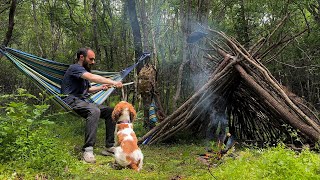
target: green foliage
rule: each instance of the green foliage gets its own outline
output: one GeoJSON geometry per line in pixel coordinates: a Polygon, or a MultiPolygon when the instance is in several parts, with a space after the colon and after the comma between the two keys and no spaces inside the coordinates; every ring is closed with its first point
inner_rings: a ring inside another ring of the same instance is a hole
{"type": "Polygon", "coordinates": [[[30,105],[25,102],[31,98],[37,98],[34,96],[26,93],[25,90],[19,89],[17,95],[5,95],[1,96],[1,99],[12,99],[13,101],[8,102],[5,107],[5,115],[0,117],[0,164],[9,164],[5,172],[16,171],[22,176],[26,172],[34,171],[39,172],[50,172],[47,174],[63,174],[63,169],[67,166],[70,159],[67,152],[62,148],[58,144],[57,138],[49,130],[53,123],[53,122],[45,118],[44,119],[44,114],[50,105],[45,104],[37,105],[30,105]],[[15,101],[19,98],[22,101],[15,101]]]}

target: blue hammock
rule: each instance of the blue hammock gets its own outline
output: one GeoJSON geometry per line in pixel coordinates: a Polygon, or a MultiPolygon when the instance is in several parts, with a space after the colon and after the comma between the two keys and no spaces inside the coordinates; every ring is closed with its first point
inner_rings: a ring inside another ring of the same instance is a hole
{"type": "MultiPolygon", "coordinates": [[[[60,89],[62,80],[65,73],[69,66],[68,64],[61,63],[43,58],[14,49],[6,47],[1,47],[0,52],[8,59],[20,70],[32,79],[40,89],[46,92],[50,95],[53,95],[53,100],[61,106],[68,111],[72,111],[69,105],[65,103],[61,98],[65,95],[60,94],[60,89]]],[[[92,73],[105,77],[110,78],[116,81],[120,81],[124,79],[138,64],[143,62],[147,57],[151,57],[149,53],[144,53],[135,64],[118,72],[106,72],[93,70],[92,73]]],[[[93,102],[97,104],[101,104],[108,98],[115,88],[111,87],[106,91],[99,91],[91,95],[89,99],[93,102]]],[[[91,83],[92,86],[101,86],[101,84],[91,83]]]]}

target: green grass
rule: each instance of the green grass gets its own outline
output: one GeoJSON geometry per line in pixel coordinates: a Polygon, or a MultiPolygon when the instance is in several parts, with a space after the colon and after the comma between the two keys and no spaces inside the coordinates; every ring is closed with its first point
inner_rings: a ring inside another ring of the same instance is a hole
{"type": "MultiPolygon", "coordinates": [[[[99,125],[99,128],[96,147],[94,151],[96,155],[97,163],[95,164],[89,164],[85,163],[80,160],[78,165],[74,166],[74,168],[69,168],[70,173],[74,179],[154,179],[171,179],[175,177],[181,177],[184,179],[197,179],[201,178],[207,179],[211,177],[207,170],[205,165],[197,160],[197,155],[205,150],[203,146],[191,143],[187,144],[170,144],[172,145],[165,144],[148,146],[150,145],[141,145],[140,147],[144,155],[144,164],[143,169],[140,173],[135,172],[130,169],[126,169],[118,170],[112,169],[111,165],[114,161],[113,157],[108,157],[100,155],[100,153],[104,145],[104,124],[102,120],[99,125]]],[[[56,133],[60,135],[59,138],[66,143],[66,147],[71,151],[75,159],[80,159],[81,155],[80,151],[83,140],[83,135],[84,119],[79,119],[75,116],[68,115],[68,121],[63,121],[55,120],[57,126],[55,129],[56,133]]],[[[139,118],[135,123],[135,130],[138,136],[142,135],[146,132],[142,127],[142,122],[139,118]]]]}
{"type": "Polygon", "coordinates": [[[143,152],[145,157],[144,162],[144,166],[142,171],[138,173],[130,169],[114,170],[110,166],[115,160],[111,157],[107,157],[99,155],[99,148],[96,153],[97,163],[95,164],[90,164],[82,163],[74,169],[70,169],[71,174],[74,174],[74,178],[83,179],[171,179],[178,176],[187,179],[206,179],[211,178],[201,163],[199,163],[195,158],[191,158],[189,156],[196,157],[196,153],[200,148],[193,145],[184,145],[174,146],[162,145],[160,146],[142,146],[141,148],[143,152]]]}
{"type": "Polygon", "coordinates": [[[284,145],[279,145],[279,146],[262,150],[249,150],[249,149],[237,152],[238,156],[234,159],[227,158],[225,162],[222,165],[215,169],[214,175],[219,179],[268,179],[272,180],[277,179],[320,179],[320,167],[319,154],[314,153],[306,150],[300,153],[295,152],[285,148],[284,145]]]}
{"type": "MultiPolygon", "coordinates": [[[[111,179],[115,180],[134,179],[199,179],[267,179],[320,179],[320,159],[319,154],[306,150],[301,153],[297,153],[287,149],[283,146],[279,146],[274,148],[260,149],[244,149],[238,148],[228,156],[219,161],[215,161],[213,166],[208,169],[208,166],[198,160],[199,154],[205,153],[205,143],[189,137],[189,139],[182,139],[176,138],[168,144],[148,145],[142,145],[141,148],[145,157],[142,172],[135,172],[130,169],[115,170],[110,166],[114,161],[113,157],[108,157],[100,155],[101,150],[104,145],[104,124],[102,120],[99,127],[97,144],[94,150],[96,155],[97,163],[93,164],[87,164],[81,160],[81,148],[83,141],[83,135],[84,119],[68,114],[63,114],[49,118],[56,123],[49,127],[51,136],[55,138],[61,155],[65,160],[68,165],[61,168],[61,172],[57,173],[49,170],[37,170],[28,168],[25,164],[20,161],[14,161],[4,164],[0,164],[0,179],[35,179],[35,177],[46,179],[111,179]]],[[[142,127],[142,123],[139,118],[135,124],[135,130],[138,136],[144,135],[145,131],[142,127]]],[[[40,161],[42,157],[38,157],[40,161]]]]}

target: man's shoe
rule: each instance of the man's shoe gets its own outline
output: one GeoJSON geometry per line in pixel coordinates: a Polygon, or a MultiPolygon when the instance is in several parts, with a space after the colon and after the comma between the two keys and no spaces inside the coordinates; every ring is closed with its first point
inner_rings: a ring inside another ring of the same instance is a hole
{"type": "Polygon", "coordinates": [[[102,150],[101,154],[105,156],[113,156],[114,154],[115,147],[109,147],[111,148],[106,148],[103,150],[102,150]]]}
{"type": "Polygon", "coordinates": [[[86,147],[84,150],[83,154],[83,158],[85,162],[90,163],[95,163],[96,161],[95,157],[93,153],[93,147],[86,147]]]}

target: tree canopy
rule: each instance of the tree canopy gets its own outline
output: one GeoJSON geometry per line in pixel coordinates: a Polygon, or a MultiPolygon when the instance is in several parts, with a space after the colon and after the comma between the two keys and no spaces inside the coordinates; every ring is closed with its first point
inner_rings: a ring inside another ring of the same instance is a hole
{"type": "MultiPolygon", "coordinates": [[[[0,7],[1,20],[0,36],[4,45],[46,58],[65,63],[71,63],[74,58],[75,51],[80,47],[89,46],[96,51],[98,62],[97,68],[112,71],[117,71],[132,63],[139,54],[144,51],[153,52],[152,62],[158,70],[158,89],[167,114],[173,111],[205,83],[214,65],[202,58],[202,54],[190,46],[186,41],[188,35],[195,31],[201,31],[203,26],[222,31],[234,38],[245,48],[251,47],[260,40],[267,38],[270,45],[275,44],[282,45],[277,48],[270,46],[264,50],[265,54],[255,54],[256,58],[260,60],[271,72],[280,83],[316,106],[320,104],[319,97],[320,86],[318,82],[319,76],[319,37],[320,14],[319,10],[320,2],[316,0],[292,0],[288,1],[262,0],[253,1],[237,0],[220,0],[216,1],[206,0],[195,1],[191,0],[153,0],[149,1],[141,0],[45,0],[18,1],[14,0],[3,0],[0,7]],[[276,27],[283,21],[281,27],[276,27]]],[[[25,87],[30,90],[32,85],[10,65],[7,61],[2,59],[1,73],[2,77],[0,81],[2,92],[13,92],[16,87],[25,87]]]]}

